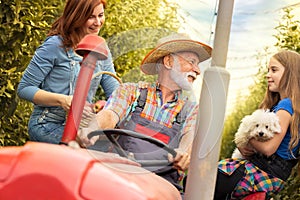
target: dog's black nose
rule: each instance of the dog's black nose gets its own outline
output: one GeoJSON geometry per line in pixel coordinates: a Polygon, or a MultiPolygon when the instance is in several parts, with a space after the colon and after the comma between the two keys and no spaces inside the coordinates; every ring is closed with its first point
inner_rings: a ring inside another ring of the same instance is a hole
{"type": "Polygon", "coordinates": [[[262,137],[264,134],[264,132],[259,132],[259,136],[262,137]]]}

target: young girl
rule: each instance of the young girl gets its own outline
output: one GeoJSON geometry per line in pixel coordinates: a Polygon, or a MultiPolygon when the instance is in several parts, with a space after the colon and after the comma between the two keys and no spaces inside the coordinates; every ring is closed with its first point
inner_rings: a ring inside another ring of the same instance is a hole
{"type": "Polygon", "coordinates": [[[270,109],[279,117],[281,128],[281,133],[276,134],[271,140],[264,142],[259,142],[254,139],[250,140],[250,143],[256,151],[262,154],[257,154],[252,150],[248,148],[240,149],[241,153],[248,159],[229,159],[221,160],[219,164],[214,198],[215,200],[234,199],[241,199],[242,197],[251,193],[261,191],[266,192],[267,196],[278,193],[283,187],[284,182],[287,180],[291,173],[292,168],[296,165],[299,160],[299,143],[300,93],[300,54],[292,51],[285,50],[273,55],[269,62],[267,77],[268,87],[265,97],[259,108],[270,109]]]}
{"type": "MultiPolygon", "coordinates": [[[[79,74],[82,58],[76,54],[74,50],[82,38],[87,34],[98,34],[105,20],[104,9],[106,5],[106,0],[68,0],[63,13],[53,24],[48,36],[42,45],[37,49],[20,82],[18,88],[18,95],[22,98],[34,103],[34,109],[29,122],[28,129],[30,140],[57,144],[60,142],[64,129],[66,114],[70,108],[73,93],[74,93],[76,81],[79,74]]],[[[119,84],[116,79],[108,75],[103,75],[97,77],[92,80],[90,89],[88,93],[87,101],[91,103],[100,83],[107,97],[116,89],[119,84]]],[[[101,71],[108,71],[115,73],[110,52],[107,59],[102,61],[98,61],[94,73],[101,71]]]]}

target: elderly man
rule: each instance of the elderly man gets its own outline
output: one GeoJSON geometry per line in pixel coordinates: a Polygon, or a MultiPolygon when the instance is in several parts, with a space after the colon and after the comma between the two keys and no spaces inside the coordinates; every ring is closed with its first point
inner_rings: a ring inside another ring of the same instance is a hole
{"type": "Polygon", "coordinates": [[[108,100],[103,110],[99,112],[91,122],[89,128],[84,128],[79,131],[79,136],[83,143],[88,146],[94,144],[98,138],[94,137],[90,140],[87,139],[87,134],[91,131],[98,129],[119,128],[136,131],[151,136],[164,142],[174,149],[177,153],[175,158],[161,152],[157,146],[135,138],[131,138],[124,136],[119,137],[118,141],[125,150],[133,153],[137,159],[149,159],[149,156],[155,159],[169,159],[173,164],[175,171],[161,175],[175,185],[180,181],[178,181],[179,175],[178,170],[184,171],[188,168],[190,161],[190,156],[192,143],[194,136],[198,106],[196,102],[192,102],[182,95],[182,90],[192,90],[192,84],[200,73],[199,63],[208,59],[211,57],[212,48],[202,43],[192,40],[186,34],[174,34],[160,39],[156,47],[146,55],[141,65],[141,70],[146,74],[151,75],[158,74],[157,82],[140,88],[138,83],[127,83],[120,85],[108,100]]]}

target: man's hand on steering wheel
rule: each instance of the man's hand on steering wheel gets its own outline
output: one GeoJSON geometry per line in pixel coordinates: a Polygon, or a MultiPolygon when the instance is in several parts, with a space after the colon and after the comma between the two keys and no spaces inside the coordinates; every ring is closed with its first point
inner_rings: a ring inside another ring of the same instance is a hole
{"type": "Polygon", "coordinates": [[[90,133],[91,132],[99,129],[97,121],[96,117],[92,118],[87,127],[80,128],[78,131],[77,136],[77,140],[79,140],[78,142],[84,147],[88,147],[94,145],[95,143],[99,138],[99,136],[95,136],[91,138],[88,138],[88,136],[90,133]]]}
{"type": "Polygon", "coordinates": [[[177,153],[176,157],[174,159],[173,156],[170,154],[168,154],[168,160],[171,162],[173,162],[173,168],[177,169],[178,170],[184,171],[187,170],[188,167],[190,163],[190,157],[189,153],[188,153],[185,151],[179,149],[175,149],[175,150],[177,153]]]}

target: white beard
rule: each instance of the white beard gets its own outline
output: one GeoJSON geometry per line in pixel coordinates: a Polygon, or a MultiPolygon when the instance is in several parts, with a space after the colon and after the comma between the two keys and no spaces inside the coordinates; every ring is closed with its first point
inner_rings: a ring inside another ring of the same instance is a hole
{"type": "Polygon", "coordinates": [[[188,81],[188,77],[190,72],[182,72],[180,71],[180,67],[179,62],[178,62],[176,57],[174,55],[174,65],[172,69],[171,68],[170,76],[172,79],[181,89],[191,91],[193,89],[192,84],[192,83],[188,81]]]}

